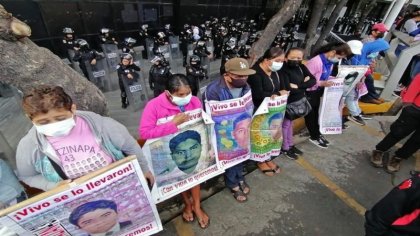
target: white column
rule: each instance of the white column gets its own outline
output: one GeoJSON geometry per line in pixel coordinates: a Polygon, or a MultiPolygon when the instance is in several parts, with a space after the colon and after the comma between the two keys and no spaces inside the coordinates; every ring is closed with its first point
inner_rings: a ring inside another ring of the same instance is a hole
{"type": "Polygon", "coordinates": [[[387,29],[391,29],[392,26],[398,16],[406,1],[402,0],[393,0],[393,1],[390,6],[392,8],[387,16],[385,16],[385,18],[383,21],[383,23],[389,28],[387,29]]]}

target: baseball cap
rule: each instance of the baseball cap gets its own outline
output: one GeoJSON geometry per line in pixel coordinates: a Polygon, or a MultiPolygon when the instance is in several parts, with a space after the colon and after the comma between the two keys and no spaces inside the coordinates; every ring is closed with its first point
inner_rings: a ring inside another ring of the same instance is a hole
{"type": "Polygon", "coordinates": [[[387,26],[383,23],[376,23],[378,24],[374,24],[372,28],[372,30],[374,30],[382,32],[387,32],[388,30],[387,26]]]}
{"type": "Polygon", "coordinates": [[[356,55],[361,55],[362,53],[363,43],[361,41],[357,40],[351,40],[347,42],[347,44],[350,48],[352,53],[356,55]]]}
{"type": "Polygon", "coordinates": [[[256,73],[256,71],[252,69],[249,69],[249,65],[247,60],[242,58],[231,58],[233,59],[229,59],[225,64],[225,71],[233,74],[242,76],[251,75],[256,73]]]}

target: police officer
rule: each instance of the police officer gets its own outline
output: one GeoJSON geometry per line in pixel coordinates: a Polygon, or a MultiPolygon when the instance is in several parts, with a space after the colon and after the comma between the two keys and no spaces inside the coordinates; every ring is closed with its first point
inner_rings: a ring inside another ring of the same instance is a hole
{"type": "Polygon", "coordinates": [[[188,45],[192,42],[192,31],[189,24],[184,24],[184,30],[180,32],[180,47],[183,57],[183,66],[185,67],[187,64],[188,49],[188,45]]]}
{"type": "Polygon", "coordinates": [[[118,44],[117,40],[113,37],[110,36],[110,29],[106,28],[102,28],[100,31],[100,43],[103,44],[114,44],[118,45],[118,44]]]}
{"type": "Polygon", "coordinates": [[[143,24],[139,32],[140,40],[140,46],[141,44],[144,48],[142,55],[144,59],[147,59],[147,51],[148,49],[146,43],[146,39],[149,38],[150,38],[150,36],[148,32],[148,26],[147,24],[143,24]]]}
{"type": "Polygon", "coordinates": [[[224,66],[226,62],[230,59],[235,57],[239,57],[238,53],[237,42],[236,38],[232,37],[224,44],[222,51],[222,57],[220,69],[220,73],[222,76],[225,72],[225,68],[224,66]]]}
{"type": "Polygon", "coordinates": [[[74,50],[74,40],[75,42],[74,32],[72,28],[67,27],[63,29],[63,31],[64,37],[62,41],[65,48],[67,49],[74,50]]]}
{"type": "Polygon", "coordinates": [[[125,53],[131,53],[129,54],[134,55],[134,53],[135,53],[133,49],[134,45],[136,42],[137,41],[133,38],[129,37],[127,38],[125,38],[123,43],[122,52],[125,53]]]}
{"type": "Polygon", "coordinates": [[[192,93],[192,95],[197,96],[199,89],[199,81],[201,81],[204,79],[208,79],[207,72],[208,71],[201,66],[201,61],[200,57],[196,55],[192,55],[190,58],[190,63],[191,64],[186,67],[186,74],[192,88],[191,87],[192,93]]]}
{"type": "Polygon", "coordinates": [[[199,56],[201,58],[205,57],[209,57],[211,53],[207,50],[206,43],[204,40],[200,40],[198,41],[197,41],[196,45],[193,51],[193,54],[199,56]]]}
{"type": "Polygon", "coordinates": [[[228,31],[226,27],[224,26],[220,26],[218,31],[215,36],[214,42],[215,46],[214,53],[215,58],[217,59],[221,58],[223,45],[227,41],[228,37],[228,31]]]}
{"type": "Polygon", "coordinates": [[[125,90],[124,84],[123,80],[127,80],[126,83],[131,86],[134,82],[138,82],[139,75],[138,75],[137,71],[141,71],[139,67],[133,63],[133,56],[129,53],[123,53],[121,56],[121,63],[119,63],[117,67],[117,71],[119,79],[119,85],[121,93],[121,97],[122,107],[124,110],[129,104],[129,102],[127,96],[128,91],[125,90]]]}
{"type": "Polygon", "coordinates": [[[149,74],[149,84],[150,88],[154,93],[154,97],[158,96],[165,90],[165,86],[166,82],[172,74],[170,68],[169,64],[165,59],[163,56],[157,56],[150,62],[153,64],[150,69],[149,74]]]}
{"type": "Polygon", "coordinates": [[[153,52],[155,56],[159,56],[160,54],[159,46],[160,47],[168,44],[168,41],[164,32],[160,31],[160,33],[159,31],[154,39],[153,52]]]}
{"type": "Polygon", "coordinates": [[[167,37],[174,36],[175,36],[174,32],[172,31],[171,24],[165,24],[164,28],[164,32],[167,37]]]}
{"type": "Polygon", "coordinates": [[[91,66],[95,66],[97,61],[98,58],[99,60],[99,56],[97,52],[89,47],[89,45],[86,40],[82,39],[77,39],[75,42],[75,48],[74,46],[75,52],[75,56],[73,57],[73,61],[77,61],[79,62],[79,66],[86,78],[89,79],[89,78],[85,62],[89,62],[91,66]]]}

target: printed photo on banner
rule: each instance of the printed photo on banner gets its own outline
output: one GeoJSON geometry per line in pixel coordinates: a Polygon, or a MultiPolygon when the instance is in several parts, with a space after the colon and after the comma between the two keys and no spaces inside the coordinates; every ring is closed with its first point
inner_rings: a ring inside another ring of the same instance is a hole
{"type": "Polygon", "coordinates": [[[251,125],[251,160],[262,162],[267,160],[274,156],[280,155],[281,146],[283,141],[282,136],[282,125],[286,108],[287,100],[287,95],[272,98],[266,97],[255,113],[251,125]]]}
{"type": "Polygon", "coordinates": [[[27,200],[1,212],[0,225],[5,226],[19,235],[64,235],[92,236],[101,235],[120,235],[124,236],[135,235],[150,235],[161,231],[162,227],[156,207],[152,200],[151,196],[136,157],[128,157],[103,169],[78,179],[74,180],[72,184],[59,187],[27,200]]]}
{"type": "MultiPolygon", "coordinates": [[[[151,166],[156,179],[156,184],[152,191],[152,195],[156,202],[160,202],[169,198],[205,181],[210,178],[223,172],[219,166],[216,156],[217,154],[214,148],[215,139],[212,130],[213,125],[210,117],[202,118],[207,115],[200,109],[185,113],[189,115],[190,120],[178,127],[179,131],[177,133],[156,139],[148,140],[142,148],[151,166]]],[[[169,121],[174,117],[169,118],[157,121],[161,124],[169,121]]]]}
{"type": "Polygon", "coordinates": [[[250,127],[252,119],[253,106],[251,92],[249,92],[240,98],[222,101],[206,101],[206,110],[210,113],[211,117],[214,122],[214,129],[216,134],[218,158],[221,164],[224,169],[228,168],[246,160],[250,158],[250,127]]]}
{"type": "Polygon", "coordinates": [[[325,88],[320,109],[319,121],[321,134],[342,134],[342,108],[340,102],[343,94],[344,82],[344,78],[342,77],[340,78],[332,79],[328,80],[333,82],[333,85],[325,88]]]}
{"type": "Polygon", "coordinates": [[[338,71],[336,78],[343,78],[343,97],[348,95],[349,92],[356,87],[356,86],[364,77],[369,67],[367,66],[355,66],[341,65],[343,66],[339,66],[338,71]]]}

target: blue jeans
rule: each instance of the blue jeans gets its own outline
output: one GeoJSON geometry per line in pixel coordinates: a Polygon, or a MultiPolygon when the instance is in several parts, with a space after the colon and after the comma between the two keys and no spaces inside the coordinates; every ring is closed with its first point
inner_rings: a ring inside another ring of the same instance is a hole
{"type": "Polygon", "coordinates": [[[367,75],[365,79],[365,84],[367,88],[368,92],[368,94],[367,94],[362,97],[362,101],[368,101],[372,99],[377,99],[379,98],[379,94],[377,93],[375,88],[374,85],[374,80],[372,76],[373,75],[367,75]]]}
{"type": "Polygon", "coordinates": [[[358,116],[361,114],[361,110],[358,104],[357,94],[356,89],[351,89],[353,90],[349,92],[345,98],[345,104],[347,107],[349,111],[352,116],[358,116]]]}
{"type": "Polygon", "coordinates": [[[410,83],[419,72],[420,74],[420,56],[414,56],[412,60],[411,71],[410,75],[411,79],[411,80],[410,83]]]}
{"type": "Polygon", "coordinates": [[[241,163],[234,166],[227,169],[226,169],[224,174],[226,186],[231,189],[239,186],[239,182],[242,181],[244,181],[244,177],[242,172],[243,170],[243,163],[241,163]]]}

